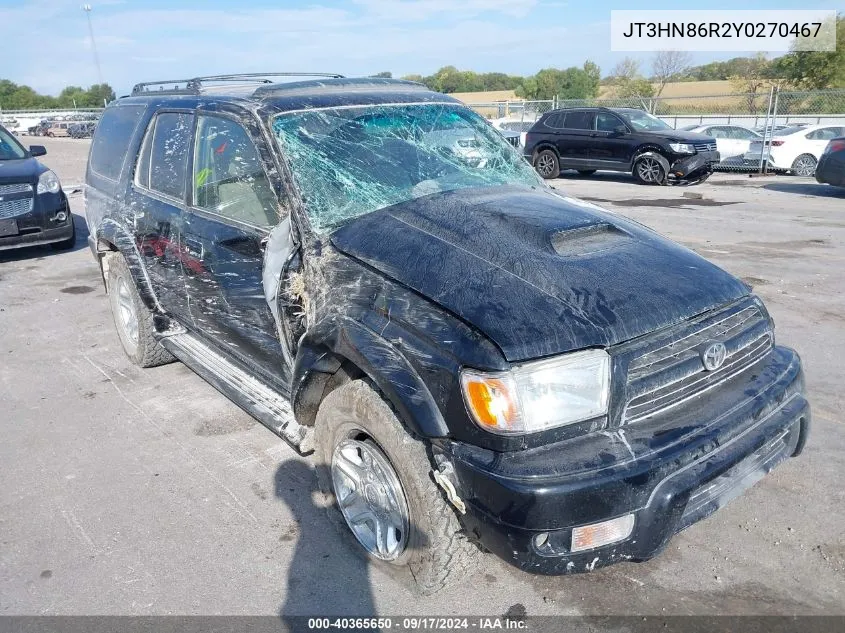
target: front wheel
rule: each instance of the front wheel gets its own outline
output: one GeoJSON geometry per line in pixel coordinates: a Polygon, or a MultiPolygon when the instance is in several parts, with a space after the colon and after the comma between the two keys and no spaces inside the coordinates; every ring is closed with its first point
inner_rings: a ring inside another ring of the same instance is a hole
{"type": "Polygon", "coordinates": [[[809,154],[802,154],[796,158],[791,167],[791,170],[795,175],[805,177],[812,177],[815,173],[817,161],[813,155],[809,154]]]}
{"type": "Polygon", "coordinates": [[[641,156],[634,161],[633,174],[638,181],[642,184],[653,185],[660,185],[665,184],[667,177],[667,173],[662,163],[654,156],[641,156]]]}
{"type": "Polygon", "coordinates": [[[410,574],[418,590],[425,594],[434,593],[464,573],[468,567],[475,547],[464,536],[455,513],[430,475],[432,466],[423,443],[409,435],[388,403],[365,380],[354,380],[332,391],[320,405],[315,424],[315,431],[318,483],[327,502],[330,517],[343,533],[355,536],[356,548],[375,564],[392,573],[410,574]]]}
{"type": "Polygon", "coordinates": [[[538,153],[534,161],[534,166],[538,174],[545,179],[553,179],[558,177],[560,172],[559,161],[555,152],[549,149],[544,149],[538,153]]]}

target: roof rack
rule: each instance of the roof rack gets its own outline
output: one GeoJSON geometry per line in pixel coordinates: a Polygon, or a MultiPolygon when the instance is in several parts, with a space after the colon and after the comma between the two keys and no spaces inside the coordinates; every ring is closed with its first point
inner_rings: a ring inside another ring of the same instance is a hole
{"type": "Polygon", "coordinates": [[[202,89],[210,83],[227,82],[270,84],[275,83],[267,77],[321,77],[342,79],[344,75],[336,73],[275,72],[277,73],[257,73],[235,74],[205,76],[186,79],[167,80],[137,83],[132,90],[133,96],[151,92],[169,94],[201,94],[202,89]]]}

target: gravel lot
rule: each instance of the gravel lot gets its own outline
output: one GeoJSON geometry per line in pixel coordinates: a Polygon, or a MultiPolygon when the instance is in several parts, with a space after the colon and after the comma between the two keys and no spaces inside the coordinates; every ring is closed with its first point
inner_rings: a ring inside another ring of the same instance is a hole
{"type": "MultiPolygon", "coordinates": [[[[804,359],[815,427],[803,457],[789,461],[728,507],[676,537],[667,551],[650,563],[618,565],[589,574],[557,578],[528,576],[487,554],[473,575],[435,598],[419,598],[388,576],[369,568],[346,548],[312,499],[314,484],[307,461],[179,363],[147,371],[134,368],[122,352],[93,259],[86,247],[81,192],[70,194],[79,232],[76,251],[61,253],[38,247],[0,253],[0,415],[5,439],[0,444],[0,614],[434,614],[499,615],[506,613],[549,614],[845,614],[845,426],[842,422],[845,345],[845,191],[790,177],[752,179],[737,175],[716,175],[706,184],[688,189],[639,187],[627,176],[598,174],[590,178],[563,177],[555,186],[639,221],[691,247],[755,286],[777,321],[779,342],[798,348],[804,359]],[[703,194],[703,199],[684,199],[683,194],[703,194]]],[[[89,141],[21,139],[49,147],[44,162],[58,173],[69,192],[83,179],[89,141]]]]}

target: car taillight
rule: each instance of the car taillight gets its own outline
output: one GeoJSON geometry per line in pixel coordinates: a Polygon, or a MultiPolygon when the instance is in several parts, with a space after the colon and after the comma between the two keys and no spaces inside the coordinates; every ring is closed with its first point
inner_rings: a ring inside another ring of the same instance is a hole
{"type": "Polygon", "coordinates": [[[770,144],[774,147],[782,146],[785,142],[784,140],[772,140],[770,144]]]}
{"type": "Polygon", "coordinates": [[[825,149],[824,153],[826,154],[831,153],[837,151],[841,151],[845,150],[845,139],[837,139],[829,142],[825,149]]]}

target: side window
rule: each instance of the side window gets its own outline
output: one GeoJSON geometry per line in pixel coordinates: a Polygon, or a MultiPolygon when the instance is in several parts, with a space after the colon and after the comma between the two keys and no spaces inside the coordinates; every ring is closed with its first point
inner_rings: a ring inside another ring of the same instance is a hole
{"type": "Polygon", "coordinates": [[[596,130],[599,131],[613,132],[618,127],[623,125],[622,121],[614,115],[606,112],[599,112],[596,116],[596,130]]]}
{"type": "Polygon", "coordinates": [[[750,140],[758,138],[753,132],[744,128],[740,127],[732,127],[731,130],[731,138],[741,140],[750,140]]]}
{"type": "Polygon", "coordinates": [[[145,110],[145,106],[112,106],[105,110],[96,129],[91,148],[90,161],[91,169],[98,174],[113,181],[118,180],[127,151],[135,130],[145,110]]]}
{"type": "Polygon", "coordinates": [[[730,136],[726,133],[726,129],[723,127],[711,127],[705,134],[711,137],[719,139],[720,138],[727,138],[730,136]]]}
{"type": "Polygon", "coordinates": [[[805,138],[812,140],[829,140],[834,138],[838,136],[839,128],[821,128],[807,134],[805,138]]]}
{"type": "Polygon", "coordinates": [[[592,130],[593,113],[588,111],[575,111],[566,113],[565,126],[566,129],[592,130]]]}
{"type": "Polygon", "coordinates": [[[549,116],[545,121],[545,126],[551,128],[556,129],[560,129],[564,127],[563,124],[565,113],[557,113],[549,116]]]}
{"type": "Polygon", "coordinates": [[[193,182],[193,205],[228,218],[256,226],[266,227],[278,224],[277,199],[264,170],[257,150],[247,131],[240,124],[225,118],[200,115],[194,149],[193,182]]]}
{"type": "Polygon", "coordinates": [[[162,194],[180,199],[184,198],[188,156],[193,118],[191,114],[181,113],[161,112],[153,119],[148,128],[136,168],[136,182],[141,186],[162,194]]]}

